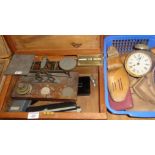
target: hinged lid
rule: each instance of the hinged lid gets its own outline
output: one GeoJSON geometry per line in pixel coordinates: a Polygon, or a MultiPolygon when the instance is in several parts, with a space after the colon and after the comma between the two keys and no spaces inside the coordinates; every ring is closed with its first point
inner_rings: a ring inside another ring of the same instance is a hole
{"type": "Polygon", "coordinates": [[[101,45],[100,40],[101,42],[100,36],[92,35],[15,35],[11,36],[5,36],[5,38],[9,46],[14,53],[28,54],[45,55],[69,55],[88,54],[97,54],[101,53],[101,45]]]}
{"type": "Polygon", "coordinates": [[[7,57],[11,56],[11,52],[9,48],[8,47],[8,46],[3,36],[0,36],[0,58],[9,58],[7,57]]]}

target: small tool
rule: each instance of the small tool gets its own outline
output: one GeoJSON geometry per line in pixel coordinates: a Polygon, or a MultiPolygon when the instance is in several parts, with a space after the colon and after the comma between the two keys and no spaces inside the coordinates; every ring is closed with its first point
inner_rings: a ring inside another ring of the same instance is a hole
{"type": "Polygon", "coordinates": [[[75,110],[80,108],[81,107],[77,106],[75,102],[64,102],[60,103],[56,103],[54,105],[54,103],[40,106],[38,106],[29,107],[25,110],[28,112],[42,111],[46,111],[59,112],[70,111],[75,110]]]}

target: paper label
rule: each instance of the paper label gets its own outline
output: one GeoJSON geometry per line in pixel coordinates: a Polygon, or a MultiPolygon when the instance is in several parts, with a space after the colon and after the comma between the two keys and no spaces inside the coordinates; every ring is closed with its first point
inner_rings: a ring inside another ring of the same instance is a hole
{"type": "Polygon", "coordinates": [[[12,111],[16,111],[20,109],[20,107],[18,106],[14,106],[16,107],[11,107],[10,110],[12,111]]]}
{"type": "Polygon", "coordinates": [[[38,119],[39,117],[39,112],[29,112],[28,115],[28,119],[38,119]]]}
{"type": "Polygon", "coordinates": [[[15,75],[21,75],[22,73],[22,71],[17,71],[16,70],[15,75]]]}

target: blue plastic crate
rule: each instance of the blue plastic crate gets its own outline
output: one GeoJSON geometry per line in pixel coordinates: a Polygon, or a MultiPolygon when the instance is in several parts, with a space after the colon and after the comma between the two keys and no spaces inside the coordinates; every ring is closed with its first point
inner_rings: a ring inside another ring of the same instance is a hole
{"type": "Polygon", "coordinates": [[[137,117],[150,118],[154,117],[155,119],[155,111],[130,111],[124,110],[118,111],[111,108],[110,105],[108,97],[109,95],[108,89],[107,70],[107,51],[110,46],[115,46],[121,54],[122,53],[127,52],[131,52],[135,44],[140,43],[144,43],[148,45],[149,47],[150,48],[155,47],[155,35],[123,35],[121,36],[110,36],[105,38],[104,41],[104,79],[105,85],[104,83],[105,91],[105,100],[106,106],[109,111],[114,114],[127,115],[133,117],[137,117]]]}

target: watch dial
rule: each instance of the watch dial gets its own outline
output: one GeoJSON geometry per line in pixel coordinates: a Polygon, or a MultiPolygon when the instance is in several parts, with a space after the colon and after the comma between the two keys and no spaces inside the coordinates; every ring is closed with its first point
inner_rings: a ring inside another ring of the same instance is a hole
{"type": "Polygon", "coordinates": [[[140,77],[141,76],[142,76],[149,72],[152,66],[152,61],[150,56],[145,53],[141,52],[136,52],[132,54],[127,58],[126,64],[126,68],[129,73],[129,74],[140,77]]]}

